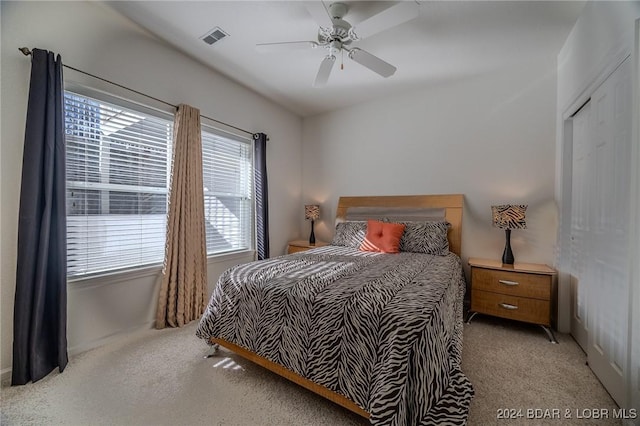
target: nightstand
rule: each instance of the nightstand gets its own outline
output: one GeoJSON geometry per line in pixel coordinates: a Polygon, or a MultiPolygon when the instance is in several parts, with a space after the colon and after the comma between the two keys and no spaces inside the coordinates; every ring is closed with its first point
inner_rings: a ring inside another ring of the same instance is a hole
{"type": "Polygon", "coordinates": [[[290,254],[305,251],[313,248],[320,247],[328,245],[328,243],[320,241],[316,241],[315,245],[311,245],[308,240],[296,240],[294,241],[290,241],[288,244],[287,254],[290,254]]]}
{"type": "Polygon", "coordinates": [[[557,293],[557,274],[554,269],[542,264],[516,263],[512,265],[506,265],[497,260],[470,258],[468,262],[471,267],[471,306],[467,323],[478,313],[540,325],[544,329],[552,343],[557,343],[551,327],[556,325],[557,293]]]}

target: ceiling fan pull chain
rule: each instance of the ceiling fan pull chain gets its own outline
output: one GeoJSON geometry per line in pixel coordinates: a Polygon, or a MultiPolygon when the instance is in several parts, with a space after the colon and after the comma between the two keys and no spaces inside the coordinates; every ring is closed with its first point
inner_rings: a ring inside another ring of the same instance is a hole
{"type": "Polygon", "coordinates": [[[345,69],[344,68],[344,49],[341,49],[341,70],[345,69]]]}

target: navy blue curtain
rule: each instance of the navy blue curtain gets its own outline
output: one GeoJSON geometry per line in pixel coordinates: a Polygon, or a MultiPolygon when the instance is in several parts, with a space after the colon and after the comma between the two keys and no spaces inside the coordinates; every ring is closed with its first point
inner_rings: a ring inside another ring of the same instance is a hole
{"type": "Polygon", "coordinates": [[[16,285],[14,311],[12,385],[20,385],[43,378],[58,366],[61,373],[68,363],[66,329],[67,300],[66,287],[66,217],[65,194],[65,155],[62,64],[60,56],[44,50],[34,49],[32,53],[32,65],[24,146],[19,217],[16,285]]]}
{"type": "Polygon", "coordinates": [[[256,206],[257,232],[257,259],[261,260],[269,258],[269,237],[268,204],[267,164],[266,163],[266,144],[268,139],[266,134],[262,133],[257,133],[253,135],[254,141],[255,178],[256,206]]]}

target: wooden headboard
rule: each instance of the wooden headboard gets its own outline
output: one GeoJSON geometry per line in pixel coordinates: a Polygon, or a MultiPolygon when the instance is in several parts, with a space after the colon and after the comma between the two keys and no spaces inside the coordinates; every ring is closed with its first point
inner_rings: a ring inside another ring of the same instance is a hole
{"type": "Polygon", "coordinates": [[[462,216],[464,199],[462,194],[451,194],[447,195],[419,195],[397,196],[366,196],[340,197],[338,203],[336,218],[342,220],[346,219],[348,209],[356,207],[392,207],[415,208],[435,208],[444,209],[446,219],[451,225],[448,234],[449,246],[450,251],[461,257],[462,216]]]}

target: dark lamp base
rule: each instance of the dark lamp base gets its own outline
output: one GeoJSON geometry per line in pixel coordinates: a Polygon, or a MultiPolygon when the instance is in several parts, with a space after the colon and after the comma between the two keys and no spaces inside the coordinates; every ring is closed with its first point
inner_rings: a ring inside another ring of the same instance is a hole
{"type": "Polygon", "coordinates": [[[311,233],[309,239],[309,244],[311,245],[315,245],[316,241],[315,239],[314,228],[314,222],[315,221],[311,220],[311,233]]]}
{"type": "Polygon", "coordinates": [[[510,236],[511,230],[509,229],[505,229],[506,242],[505,245],[504,251],[502,257],[502,262],[503,264],[512,265],[514,264],[514,257],[511,249],[510,242],[510,236]]]}

